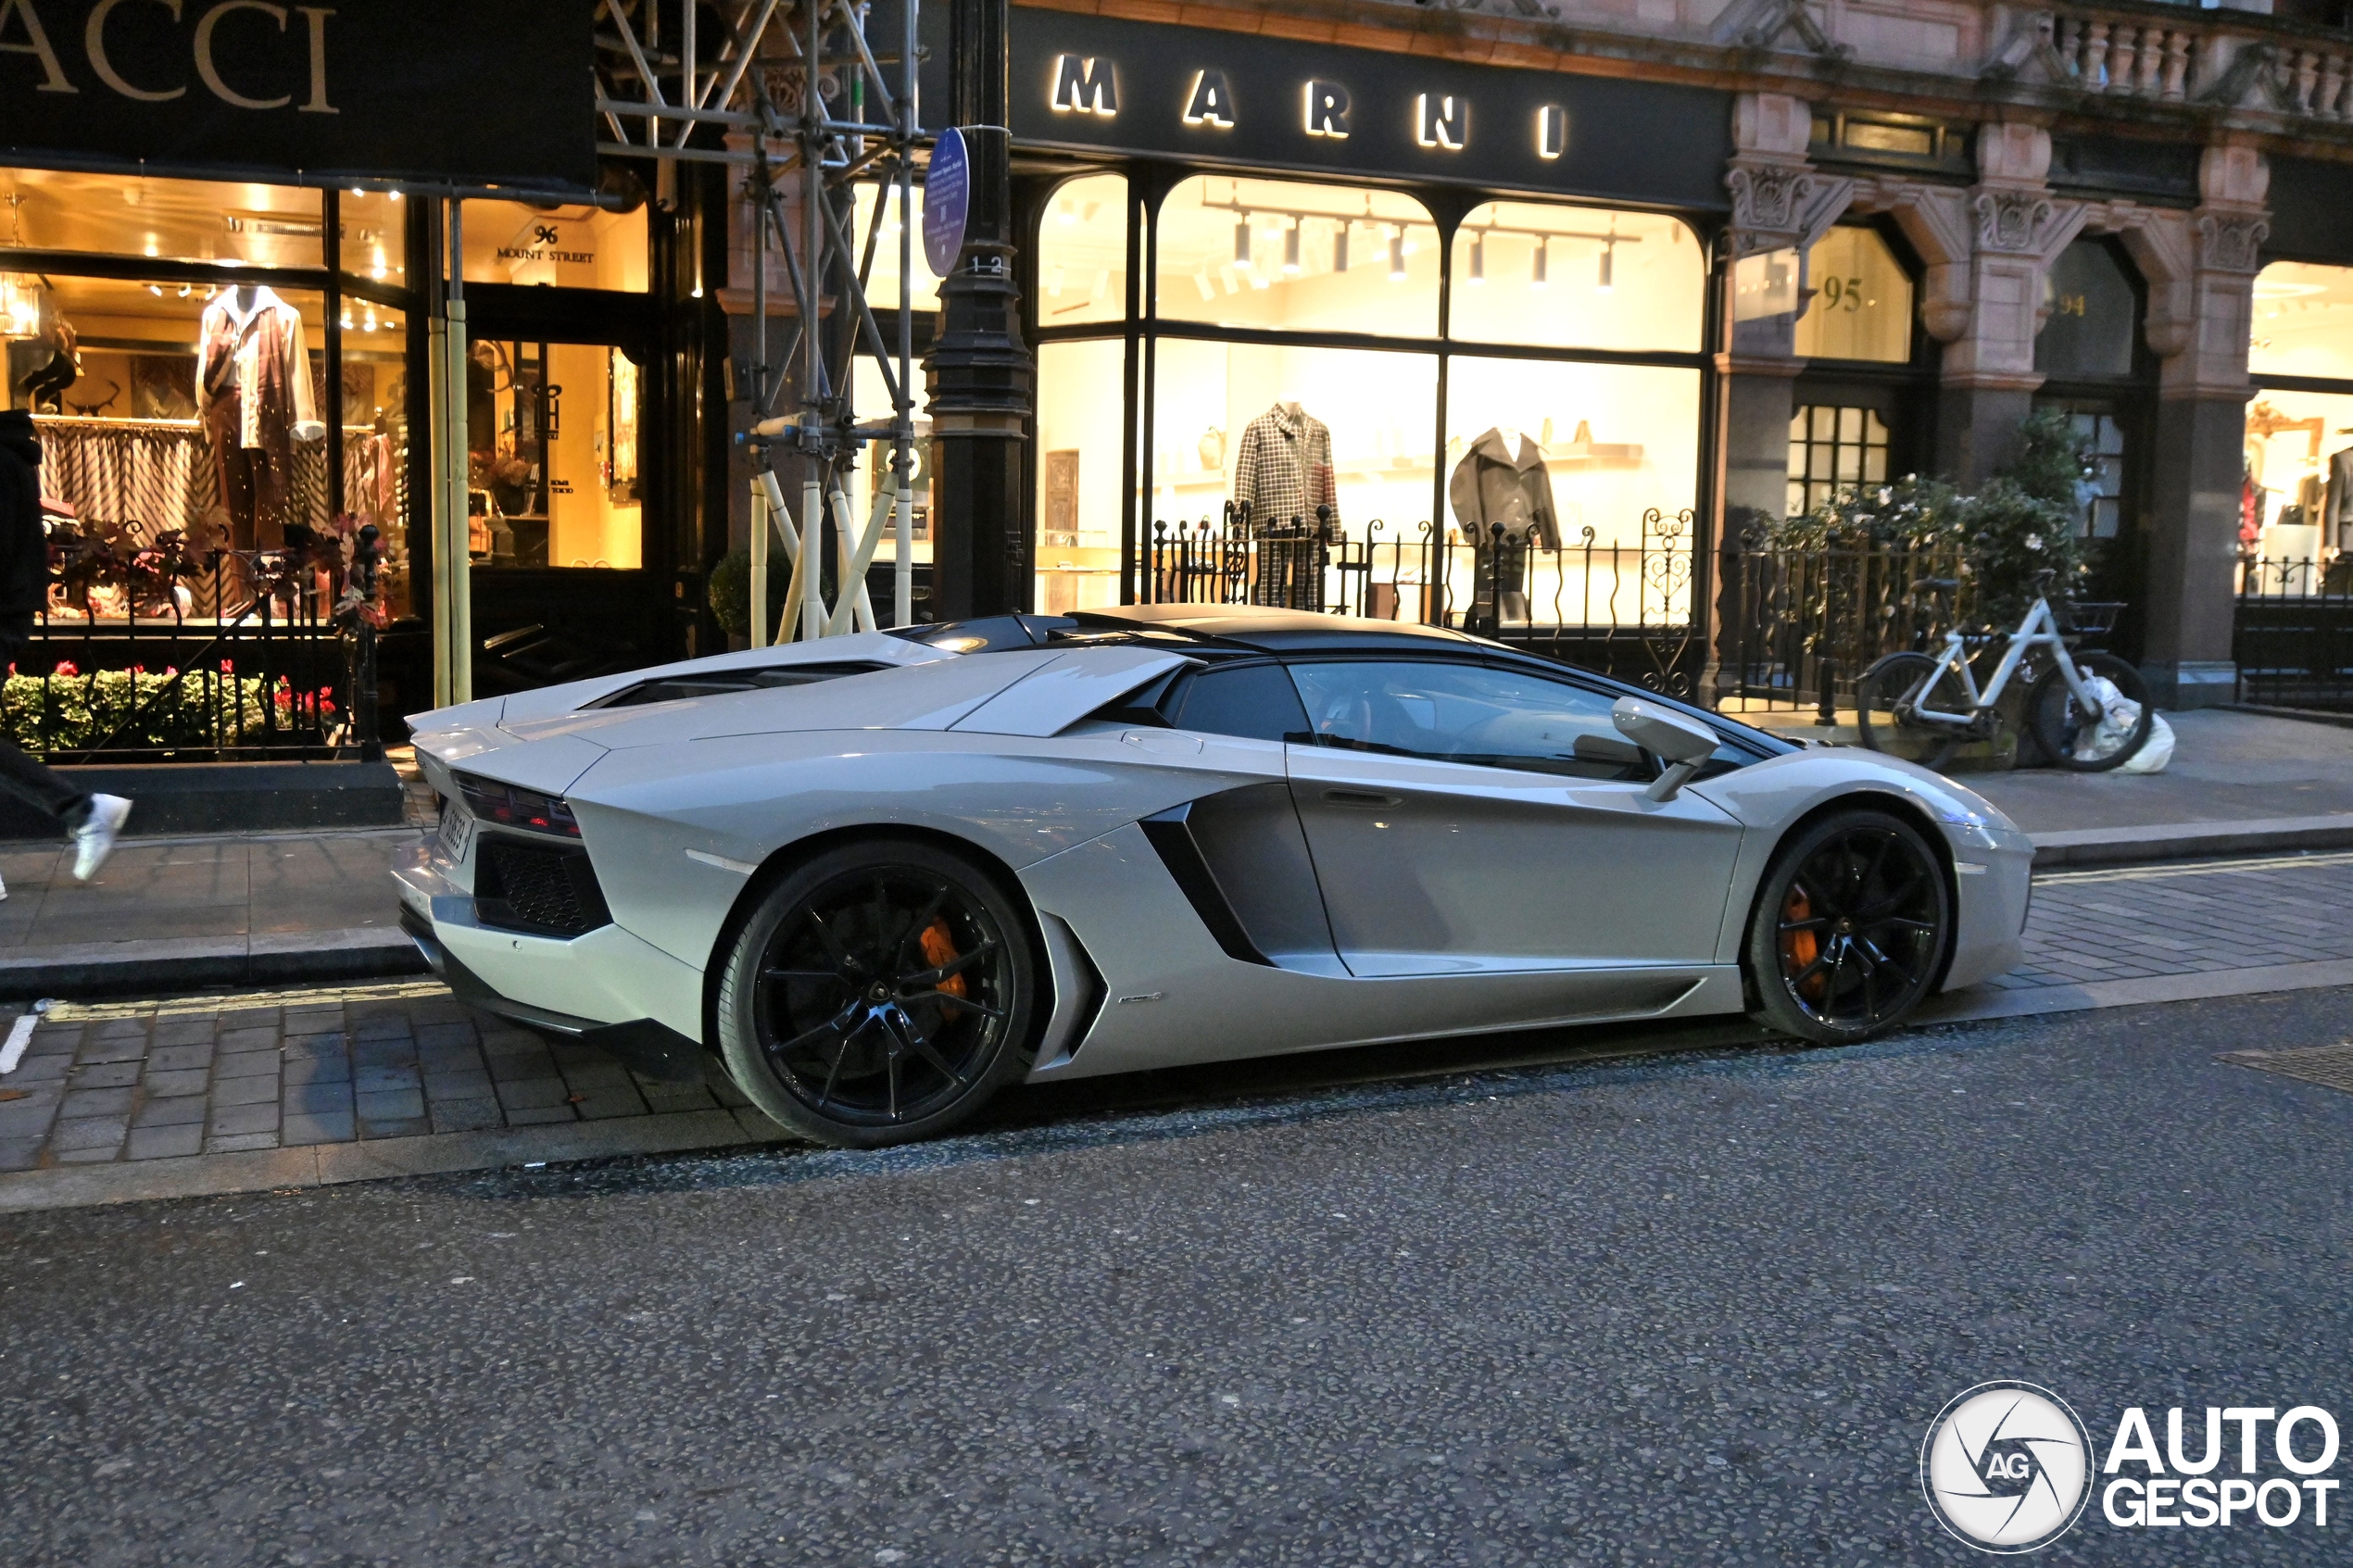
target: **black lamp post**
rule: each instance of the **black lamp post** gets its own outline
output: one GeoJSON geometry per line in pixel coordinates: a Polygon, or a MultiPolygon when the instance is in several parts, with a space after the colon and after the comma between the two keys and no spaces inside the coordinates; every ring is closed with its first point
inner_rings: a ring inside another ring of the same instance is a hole
{"type": "Polygon", "coordinates": [[[950,0],[950,115],[965,138],[970,173],[968,218],[962,257],[941,286],[942,327],[925,361],[939,495],[934,527],[934,616],[946,621],[1013,610],[1026,605],[1029,552],[1023,511],[1022,445],[1030,408],[1031,359],[1021,339],[1011,212],[1007,0],[950,0]]]}

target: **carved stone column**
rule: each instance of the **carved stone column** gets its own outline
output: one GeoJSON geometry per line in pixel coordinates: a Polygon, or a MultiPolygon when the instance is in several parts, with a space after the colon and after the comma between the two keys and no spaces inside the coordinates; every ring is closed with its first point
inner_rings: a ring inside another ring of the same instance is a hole
{"type": "Polygon", "coordinates": [[[2188,708],[2234,701],[2237,673],[2232,659],[2234,565],[2245,435],[2245,406],[2254,393],[2247,372],[2254,280],[2268,226],[2268,165],[2253,146],[2208,147],[2201,167],[2202,205],[2190,215],[2190,267],[2179,350],[2162,360],[2147,538],[2144,671],[2160,706],[2188,708]]]}
{"type": "Polygon", "coordinates": [[[1949,341],[1944,358],[1936,448],[1937,470],[1965,486],[1981,482],[2015,455],[2017,433],[2043,380],[2033,365],[2045,273],[2051,261],[2080,232],[2087,214],[2083,204],[2054,197],[2046,183],[2050,157],[2049,132],[2037,126],[2000,123],[1981,128],[1978,140],[1980,182],[1967,197],[1972,231],[1968,295],[1972,306],[1964,330],[1949,341]]]}
{"type": "Polygon", "coordinates": [[[1803,285],[1804,255],[1848,207],[1855,182],[1816,170],[1806,161],[1812,123],[1811,106],[1782,94],[1745,94],[1735,102],[1735,151],[1725,180],[1732,197],[1730,344],[1721,362],[1728,378],[1724,497],[1727,508],[1749,508],[1777,518],[1785,511],[1792,382],[1804,366],[1794,356],[1794,329],[1806,299],[1803,285]]]}

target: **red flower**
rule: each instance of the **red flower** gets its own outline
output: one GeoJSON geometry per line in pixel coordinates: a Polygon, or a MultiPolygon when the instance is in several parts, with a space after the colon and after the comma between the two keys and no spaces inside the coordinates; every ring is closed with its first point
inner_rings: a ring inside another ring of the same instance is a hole
{"type": "Polygon", "coordinates": [[[220,670],[225,673],[233,672],[233,664],[232,660],[223,659],[220,663],[220,670]]]}
{"type": "Polygon", "coordinates": [[[53,673],[59,676],[78,676],[80,672],[77,666],[71,660],[60,660],[54,668],[53,673]]]}
{"type": "Polygon", "coordinates": [[[332,699],[322,695],[320,699],[320,709],[323,713],[332,714],[337,711],[336,706],[332,699]]]}

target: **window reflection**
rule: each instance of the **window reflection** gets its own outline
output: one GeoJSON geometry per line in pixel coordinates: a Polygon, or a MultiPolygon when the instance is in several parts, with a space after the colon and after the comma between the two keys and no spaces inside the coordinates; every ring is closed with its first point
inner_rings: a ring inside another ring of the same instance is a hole
{"type": "Polygon", "coordinates": [[[321,191],[254,182],[200,182],[21,169],[0,171],[0,240],[31,248],[262,266],[315,268],[322,265],[321,191]]]}
{"type": "Polygon", "coordinates": [[[1911,279],[1882,236],[1868,227],[1845,226],[1832,229],[1808,254],[1807,277],[1813,294],[1796,325],[1795,352],[1800,357],[1903,363],[1911,358],[1914,289],[1911,279]]]}

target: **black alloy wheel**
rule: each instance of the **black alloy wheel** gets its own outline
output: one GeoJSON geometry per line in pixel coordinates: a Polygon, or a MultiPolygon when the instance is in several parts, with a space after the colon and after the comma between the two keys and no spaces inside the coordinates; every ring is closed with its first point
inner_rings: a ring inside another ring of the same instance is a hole
{"type": "Polygon", "coordinates": [[[1907,822],[1883,811],[1858,809],[1839,812],[1807,827],[1782,847],[1766,874],[1753,912],[1745,957],[1757,1004],[1752,1016],[1772,1029],[1827,1045],[1869,1038],[1897,1024],[1926,995],[1947,951],[1953,922],[1952,901],[1939,859],[1922,834],[1907,822]]]}
{"type": "Polygon", "coordinates": [[[1024,916],[990,877],[962,857],[922,843],[884,840],[830,850],[778,882],[738,935],[723,977],[718,1006],[722,1054],[739,1088],[771,1118],[822,1143],[867,1148],[935,1135],[970,1115],[1026,1063],[1038,966],[1024,916]]]}

